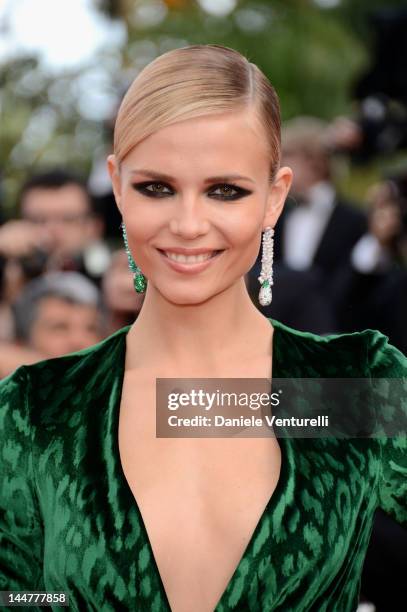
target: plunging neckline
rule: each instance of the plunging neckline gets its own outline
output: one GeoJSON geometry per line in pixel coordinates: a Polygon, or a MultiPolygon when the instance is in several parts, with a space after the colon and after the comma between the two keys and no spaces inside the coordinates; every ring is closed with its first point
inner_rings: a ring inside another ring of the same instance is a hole
{"type": "MultiPolygon", "coordinates": [[[[126,494],[132,502],[132,507],[136,512],[145,544],[158,581],[159,587],[167,609],[172,612],[172,610],[151,544],[146,525],[139,506],[125,475],[121,461],[119,445],[119,428],[120,408],[124,382],[126,350],[126,340],[131,324],[121,329],[122,340],[120,359],[120,374],[112,417],[113,437],[113,453],[119,486],[126,494]]],[[[253,548],[257,537],[267,516],[274,513],[284,493],[289,477],[290,464],[288,440],[285,436],[278,438],[281,456],[280,471],[277,483],[262,512],[239,561],[235,568],[229,581],[213,609],[213,612],[220,612],[225,610],[224,604],[235,583],[248,555],[253,548]]],[[[279,354],[281,334],[282,330],[276,320],[268,318],[274,329],[272,340],[272,362],[271,381],[279,376],[280,369],[279,354]]]]}

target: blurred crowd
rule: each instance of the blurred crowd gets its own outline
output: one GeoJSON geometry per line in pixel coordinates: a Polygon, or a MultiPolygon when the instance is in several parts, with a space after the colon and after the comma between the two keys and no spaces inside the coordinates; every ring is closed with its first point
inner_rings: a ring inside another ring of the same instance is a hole
{"type": "MultiPolygon", "coordinates": [[[[347,145],[359,137],[350,124],[338,122],[330,124],[313,117],[297,117],[284,124],[282,134],[283,162],[294,170],[294,179],[291,191],[276,227],[274,255],[274,288],[272,305],[263,308],[258,303],[260,256],[246,278],[247,287],[254,303],[263,313],[298,329],[324,334],[376,328],[388,335],[392,344],[407,353],[407,327],[405,323],[407,294],[407,172],[385,177],[367,191],[365,202],[347,202],[336,190],[332,165],[336,153],[345,140],[347,145]]],[[[28,176],[19,193],[15,218],[2,221],[0,230],[0,377],[4,377],[18,365],[86,348],[136,319],[144,297],[134,291],[131,274],[121,240],[120,220],[103,161],[96,163],[87,181],[64,169],[54,169],[28,176]]]]}
{"type": "MultiPolygon", "coordinates": [[[[343,119],[328,124],[314,117],[297,117],[284,124],[282,136],[282,163],[295,171],[293,185],[275,231],[273,300],[271,306],[261,307],[258,301],[261,249],[254,266],[246,276],[246,285],[256,307],[265,314],[297,329],[324,334],[376,328],[388,335],[392,344],[407,354],[407,327],[405,323],[407,306],[407,171],[384,177],[368,189],[364,202],[349,202],[336,190],[333,166],[338,149],[350,150],[361,139],[356,126],[343,119]]],[[[91,174],[86,181],[66,169],[54,169],[28,176],[19,193],[15,217],[7,220],[0,214],[0,378],[12,372],[16,367],[89,347],[137,318],[145,296],[135,293],[120,230],[121,219],[114,201],[104,159],[95,161],[91,174]]],[[[387,610],[392,594],[397,600],[402,579],[404,535],[397,525],[382,513],[378,513],[364,570],[362,592],[374,600],[377,611],[387,610]],[[383,592],[383,583],[391,585],[390,592],[383,592]],[[389,564],[380,562],[388,554],[389,564]],[[400,559],[395,563],[395,555],[400,553],[400,559]]]]}
{"type": "MultiPolygon", "coordinates": [[[[4,377],[18,366],[80,350],[96,343],[121,327],[134,321],[141,307],[143,296],[135,292],[124,249],[115,240],[108,236],[107,225],[112,218],[119,238],[120,220],[105,206],[101,206],[99,198],[91,195],[87,183],[70,171],[58,168],[27,177],[20,191],[16,218],[4,221],[0,226],[0,377],[4,377]]],[[[116,206],[111,196],[111,207],[116,206]]]]}
{"type": "MultiPolygon", "coordinates": [[[[345,148],[350,150],[360,136],[357,126],[340,120],[331,125],[313,117],[297,117],[286,123],[282,134],[283,156],[282,162],[293,169],[294,177],[291,191],[277,225],[274,240],[274,287],[272,304],[268,307],[260,308],[262,312],[298,329],[322,334],[359,331],[367,328],[378,329],[388,336],[392,344],[407,354],[407,326],[405,320],[407,301],[407,165],[403,172],[382,177],[380,181],[370,186],[363,202],[347,201],[336,189],[333,168],[338,151],[345,148]]],[[[248,275],[248,286],[252,299],[256,301],[261,260],[260,253],[255,265],[248,275]]]]}
{"type": "MultiPolygon", "coordinates": [[[[376,328],[388,335],[392,344],[407,353],[407,332],[405,322],[407,300],[407,172],[385,177],[367,191],[365,202],[348,202],[337,192],[332,168],[333,158],[343,142],[348,146],[359,135],[344,120],[331,124],[313,117],[297,117],[285,123],[282,134],[283,162],[294,170],[294,179],[291,191],[276,227],[274,255],[274,288],[272,305],[261,308],[258,301],[261,250],[254,266],[245,279],[254,304],[264,313],[298,329],[324,334],[376,328]]],[[[4,220],[0,227],[0,376],[4,377],[19,365],[86,348],[135,320],[142,304],[143,296],[135,292],[121,238],[120,225],[121,219],[115,204],[104,161],[96,162],[87,182],[66,169],[54,169],[28,176],[19,193],[15,218],[4,220]]]]}

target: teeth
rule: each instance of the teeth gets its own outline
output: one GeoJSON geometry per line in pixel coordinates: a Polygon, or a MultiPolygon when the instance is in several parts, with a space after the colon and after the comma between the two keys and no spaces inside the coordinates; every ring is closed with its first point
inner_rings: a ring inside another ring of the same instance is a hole
{"type": "Polygon", "coordinates": [[[168,252],[165,252],[165,255],[172,260],[182,263],[192,263],[190,264],[202,262],[212,257],[215,252],[196,255],[187,255],[168,252]]]}

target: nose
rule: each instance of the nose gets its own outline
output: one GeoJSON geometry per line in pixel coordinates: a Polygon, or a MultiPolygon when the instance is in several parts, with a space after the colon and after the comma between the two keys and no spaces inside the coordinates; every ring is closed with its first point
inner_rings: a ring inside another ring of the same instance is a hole
{"type": "Polygon", "coordinates": [[[55,225],[45,222],[43,222],[39,228],[38,232],[42,242],[42,244],[45,248],[50,249],[54,248],[56,242],[58,238],[58,231],[55,231],[55,225]]]}
{"type": "Polygon", "coordinates": [[[78,328],[72,327],[69,340],[69,351],[77,351],[87,347],[89,343],[88,342],[88,336],[86,332],[82,328],[78,328]]]}
{"type": "Polygon", "coordinates": [[[210,224],[207,218],[206,209],[203,202],[195,195],[189,194],[181,198],[176,204],[169,224],[171,232],[187,239],[191,239],[208,232],[210,224]]]}

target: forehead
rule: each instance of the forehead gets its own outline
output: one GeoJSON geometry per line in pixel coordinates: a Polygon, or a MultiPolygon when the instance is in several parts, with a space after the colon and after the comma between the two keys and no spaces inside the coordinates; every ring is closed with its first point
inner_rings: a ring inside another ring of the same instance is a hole
{"type": "Polygon", "coordinates": [[[92,304],[85,304],[73,302],[67,298],[62,297],[64,296],[52,295],[46,295],[41,298],[38,303],[38,311],[37,309],[38,316],[44,317],[46,316],[65,315],[70,312],[76,312],[80,311],[84,314],[88,314],[95,315],[98,311],[97,307],[92,304]]]}
{"type": "Polygon", "coordinates": [[[71,212],[80,211],[86,211],[89,207],[89,202],[87,194],[79,185],[72,184],[68,184],[62,187],[56,188],[35,187],[29,190],[24,196],[22,202],[22,208],[25,212],[29,211],[68,210],[71,212]]]}
{"type": "Polygon", "coordinates": [[[215,173],[220,170],[232,173],[249,172],[253,175],[269,171],[270,157],[267,141],[258,119],[252,111],[244,110],[239,112],[227,113],[184,120],[163,128],[150,135],[132,149],[123,161],[123,170],[146,167],[159,169],[169,174],[174,174],[193,172],[201,175],[215,173]]]}

